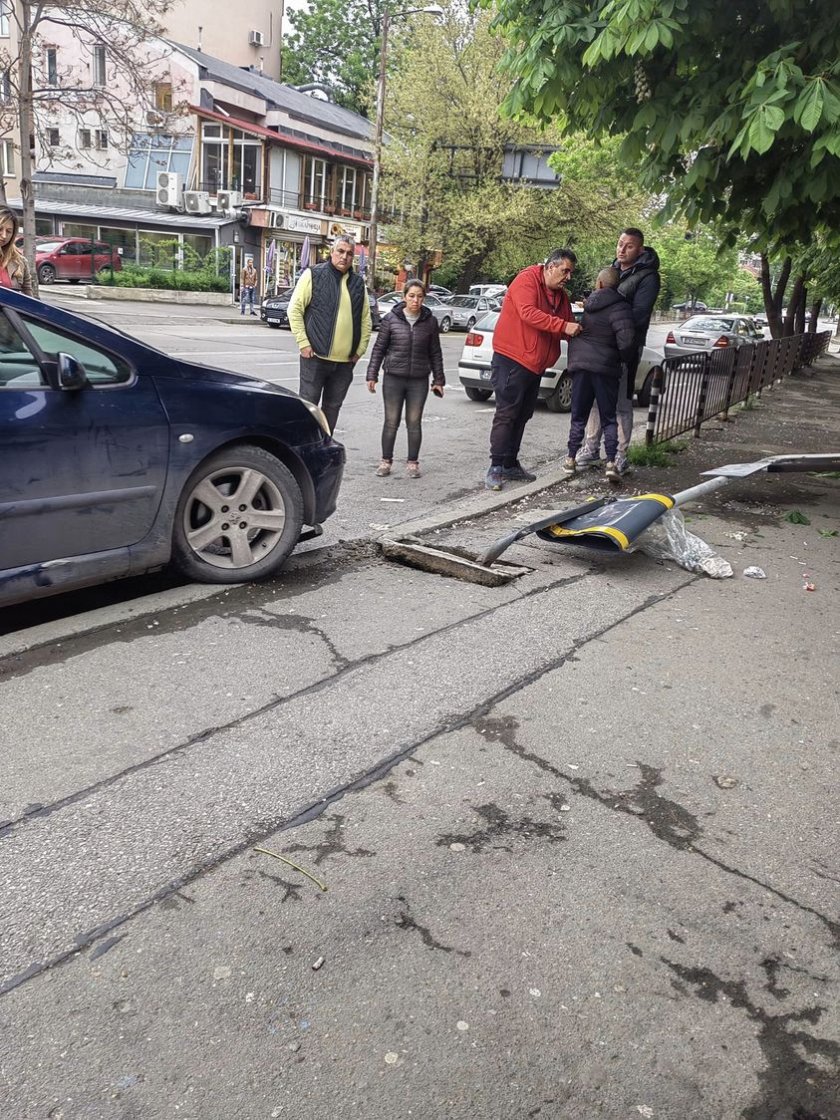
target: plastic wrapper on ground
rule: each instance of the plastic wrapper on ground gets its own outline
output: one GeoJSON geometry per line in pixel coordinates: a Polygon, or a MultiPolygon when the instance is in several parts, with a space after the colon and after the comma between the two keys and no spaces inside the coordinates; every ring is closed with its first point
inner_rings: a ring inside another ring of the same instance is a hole
{"type": "Polygon", "coordinates": [[[627,551],[638,551],[655,559],[673,561],[685,570],[705,574],[714,579],[732,578],[733,572],[731,565],[705,542],[686,528],[684,519],[679,509],[672,509],[666,512],[634,541],[627,551]]]}

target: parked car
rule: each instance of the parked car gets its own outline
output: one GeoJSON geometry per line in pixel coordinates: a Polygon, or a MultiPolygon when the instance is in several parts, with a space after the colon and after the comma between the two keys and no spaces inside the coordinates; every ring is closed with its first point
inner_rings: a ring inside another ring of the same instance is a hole
{"type": "MultiPolygon", "coordinates": [[[[458,367],[459,378],[469,399],[475,401],[487,401],[494,391],[490,385],[493,335],[499,312],[490,312],[478,321],[473,330],[467,334],[458,367]]],[[[566,372],[567,348],[564,340],[561,346],[561,353],[556,365],[543,374],[540,382],[539,397],[552,412],[569,412],[571,408],[571,378],[566,372]]],[[[647,407],[655,368],[661,365],[663,355],[649,347],[645,347],[636,377],[638,403],[647,407]]],[[[575,317],[579,320],[584,312],[581,304],[575,304],[574,309],[575,317]]]]}
{"type": "Polygon", "coordinates": [[[665,340],[664,351],[666,358],[672,358],[699,351],[710,351],[753,344],[764,337],[752,318],[744,315],[693,316],[678,327],[670,330],[665,340]]]}
{"type": "Polygon", "coordinates": [[[689,314],[695,314],[705,312],[709,310],[708,306],[703,301],[698,301],[678,303],[673,305],[673,309],[682,313],[689,314]]]}
{"type": "Polygon", "coordinates": [[[429,284],[426,291],[436,296],[444,302],[447,302],[455,293],[451,290],[442,286],[434,284],[429,284]]]}
{"type": "MultiPolygon", "coordinates": [[[[452,313],[448,304],[444,302],[432,293],[428,293],[423,304],[430,309],[438,321],[441,333],[447,333],[452,327],[452,313]]],[[[393,310],[396,305],[403,301],[403,293],[394,291],[378,297],[378,309],[381,317],[393,310]]]]}
{"type": "Polygon", "coordinates": [[[480,297],[482,296],[499,297],[507,293],[507,286],[502,284],[477,284],[470,286],[467,295],[474,296],[480,297]]]}
{"type": "Polygon", "coordinates": [[[73,237],[65,238],[41,238],[36,239],[36,270],[39,283],[47,286],[58,280],[66,280],[72,283],[99,278],[100,273],[121,270],[122,262],[116,248],[105,242],[73,237]]]}
{"type": "Polygon", "coordinates": [[[477,320],[489,311],[498,310],[499,306],[496,301],[485,296],[456,295],[451,298],[448,304],[452,314],[452,326],[456,328],[471,331],[477,320]]]}
{"type": "MultiPolygon", "coordinates": [[[[290,328],[288,316],[288,309],[293,290],[290,288],[283,291],[266,296],[262,301],[260,307],[260,319],[272,328],[290,328]]],[[[381,317],[376,298],[368,292],[368,298],[371,311],[372,326],[373,330],[378,330],[381,321],[381,317]]]]}
{"type": "Polygon", "coordinates": [[[332,439],[323,412],[285,388],[255,378],[173,358],[100,323],[0,287],[0,521],[0,606],[143,572],[171,563],[190,580],[227,583],[263,578],[277,572],[300,538],[317,534],[320,524],[334,512],[345,459],[344,447],[332,439]]]}

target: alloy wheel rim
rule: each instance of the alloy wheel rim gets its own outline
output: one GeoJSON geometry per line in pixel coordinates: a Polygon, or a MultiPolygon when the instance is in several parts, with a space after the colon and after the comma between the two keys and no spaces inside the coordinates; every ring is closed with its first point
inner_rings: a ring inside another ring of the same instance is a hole
{"type": "Polygon", "coordinates": [[[188,544],[197,557],[211,566],[228,570],[243,569],[255,564],[269,554],[277,544],[285,526],[285,504],[280,490],[271,479],[255,468],[242,466],[222,468],[202,478],[189,495],[183,511],[183,531],[188,544]]]}

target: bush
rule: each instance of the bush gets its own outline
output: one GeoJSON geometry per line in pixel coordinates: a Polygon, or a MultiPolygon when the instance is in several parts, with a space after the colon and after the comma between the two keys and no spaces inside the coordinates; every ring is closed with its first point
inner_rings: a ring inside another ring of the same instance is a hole
{"type": "Polygon", "coordinates": [[[202,263],[200,268],[170,270],[158,267],[146,267],[128,264],[120,271],[114,273],[114,283],[117,287],[206,292],[219,292],[226,293],[230,291],[230,282],[228,274],[219,275],[219,265],[224,263],[223,251],[213,251],[202,263]]]}

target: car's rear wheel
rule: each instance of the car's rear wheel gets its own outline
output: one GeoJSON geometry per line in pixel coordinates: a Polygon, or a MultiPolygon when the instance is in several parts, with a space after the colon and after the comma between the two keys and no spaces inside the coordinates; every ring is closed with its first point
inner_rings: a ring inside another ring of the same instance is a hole
{"type": "Polygon", "coordinates": [[[475,326],[476,320],[473,316],[468,321],[466,325],[466,331],[471,332],[475,326]]]}
{"type": "MultiPolygon", "coordinates": [[[[652,367],[647,374],[641,386],[635,395],[639,406],[647,408],[650,403],[651,392],[654,374],[657,367],[652,367]]],[[[664,372],[661,385],[660,396],[664,393],[665,387],[664,372]]]]}
{"type": "Polygon", "coordinates": [[[303,500],[297,483],[290,471],[274,456],[259,447],[243,445],[224,450],[211,457],[195,471],[185,486],[178,503],[173,530],[173,562],[186,577],[201,582],[234,583],[264,578],[276,572],[288,557],[298,540],[303,522],[303,500]]]}
{"type": "Polygon", "coordinates": [[[465,386],[465,391],[466,395],[470,400],[479,402],[488,400],[492,394],[492,390],[481,389],[469,386],[465,386]]]}
{"type": "Polygon", "coordinates": [[[568,373],[563,372],[560,377],[559,381],[552,394],[546,398],[546,405],[549,410],[556,413],[565,413],[571,411],[572,387],[572,380],[568,373]]]}
{"type": "Polygon", "coordinates": [[[440,325],[440,329],[441,333],[448,333],[451,328],[451,317],[445,316],[441,321],[440,325]]]}
{"type": "Polygon", "coordinates": [[[37,272],[39,283],[47,285],[54,283],[56,278],[56,271],[53,265],[47,264],[43,264],[38,268],[37,272]]]}

